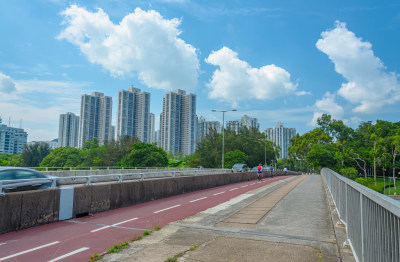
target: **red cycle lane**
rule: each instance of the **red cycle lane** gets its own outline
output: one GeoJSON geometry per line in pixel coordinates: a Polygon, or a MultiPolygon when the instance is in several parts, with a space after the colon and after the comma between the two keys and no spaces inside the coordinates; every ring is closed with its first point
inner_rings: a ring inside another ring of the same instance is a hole
{"type": "Polygon", "coordinates": [[[149,229],[156,225],[163,226],[171,222],[185,218],[255,189],[265,185],[288,177],[265,178],[262,182],[255,180],[226,185],[142,203],[131,206],[108,211],[77,219],[57,222],[20,231],[0,235],[0,261],[87,261],[95,252],[100,254],[113,245],[129,240],[142,234],[144,230],[149,229]]]}

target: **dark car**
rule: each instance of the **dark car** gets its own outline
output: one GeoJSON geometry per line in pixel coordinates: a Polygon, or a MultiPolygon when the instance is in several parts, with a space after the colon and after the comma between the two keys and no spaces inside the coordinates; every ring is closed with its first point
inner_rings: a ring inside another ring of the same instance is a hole
{"type": "Polygon", "coordinates": [[[51,188],[52,186],[56,187],[56,178],[48,176],[38,171],[32,169],[15,167],[0,167],[0,181],[1,182],[0,192],[8,192],[23,191],[41,189],[51,188]]]}

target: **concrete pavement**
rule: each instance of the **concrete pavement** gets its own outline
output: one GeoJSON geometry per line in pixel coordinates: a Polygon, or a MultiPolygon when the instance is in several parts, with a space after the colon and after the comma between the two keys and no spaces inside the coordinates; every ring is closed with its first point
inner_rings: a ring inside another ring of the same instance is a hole
{"type": "MultiPolygon", "coordinates": [[[[337,244],[334,226],[332,222],[330,208],[320,175],[294,177],[273,183],[257,189],[224,203],[177,222],[172,223],[139,241],[132,243],[130,248],[120,253],[105,256],[102,261],[165,261],[169,258],[178,257],[178,261],[302,261],[343,261],[340,257],[342,246],[337,244]],[[273,205],[260,203],[275,195],[275,204],[273,205]],[[285,192],[280,199],[276,199],[280,192],[285,192]],[[260,215],[260,208],[264,209],[264,215],[260,215]],[[244,220],[248,212],[248,223],[244,220]],[[235,222],[229,225],[229,221],[235,222]]],[[[345,261],[352,261],[351,256],[347,256],[345,261]]]]}

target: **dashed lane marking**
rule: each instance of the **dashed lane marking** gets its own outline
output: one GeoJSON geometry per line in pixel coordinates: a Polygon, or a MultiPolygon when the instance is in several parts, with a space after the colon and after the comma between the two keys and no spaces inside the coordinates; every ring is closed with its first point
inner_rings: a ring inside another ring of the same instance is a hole
{"type": "Polygon", "coordinates": [[[162,212],[167,210],[181,206],[180,204],[178,205],[172,206],[164,209],[153,212],[154,214],[162,212]]]}
{"type": "Polygon", "coordinates": [[[243,185],[245,186],[240,186],[243,188],[249,186],[247,185],[243,185]]]}
{"type": "Polygon", "coordinates": [[[60,260],[65,258],[69,256],[71,256],[84,251],[89,249],[88,247],[85,247],[81,248],[66,254],[59,257],[53,259],[47,262],[52,262],[60,260]]]}
{"type": "Polygon", "coordinates": [[[191,203],[202,200],[207,198],[208,197],[204,197],[190,201],[189,202],[191,203]]]}
{"type": "Polygon", "coordinates": [[[226,192],[227,191],[222,191],[224,192],[221,192],[213,194],[214,196],[222,194],[226,192]]]}
{"type": "Polygon", "coordinates": [[[127,220],[117,223],[116,223],[112,225],[106,226],[90,231],[90,232],[94,233],[92,232],[95,232],[111,227],[117,226],[121,224],[136,220],[139,218],[133,218],[128,220],[127,220]]]}
{"type": "Polygon", "coordinates": [[[24,251],[11,255],[6,257],[0,258],[0,261],[3,261],[17,256],[21,255],[38,250],[39,249],[43,248],[60,243],[60,241],[56,241],[54,242],[40,246],[24,251]]]}
{"type": "Polygon", "coordinates": [[[238,189],[240,188],[232,188],[234,189],[230,189],[229,191],[233,191],[238,189]]]}

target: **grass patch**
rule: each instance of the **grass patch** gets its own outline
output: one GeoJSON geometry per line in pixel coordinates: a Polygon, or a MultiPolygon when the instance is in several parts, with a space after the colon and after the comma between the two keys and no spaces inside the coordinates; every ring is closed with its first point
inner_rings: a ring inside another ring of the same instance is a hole
{"type": "Polygon", "coordinates": [[[152,231],[159,231],[161,228],[161,226],[159,225],[154,225],[152,229],[152,231]]]}
{"type": "Polygon", "coordinates": [[[387,187],[385,190],[385,194],[388,195],[394,195],[395,192],[397,194],[395,195],[400,195],[400,186],[396,184],[396,189],[393,187],[387,187]]]}
{"type": "Polygon", "coordinates": [[[183,253],[179,253],[173,257],[166,258],[168,259],[166,260],[164,261],[166,262],[176,262],[178,258],[182,257],[184,255],[183,253]]]}
{"type": "Polygon", "coordinates": [[[194,246],[193,246],[188,250],[192,251],[196,250],[200,245],[196,245],[194,246]]]}
{"type": "Polygon", "coordinates": [[[151,234],[152,232],[152,230],[146,230],[143,232],[143,236],[146,236],[151,234]]]}
{"type": "Polygon", "coordinates": [[[102,259],[103,257],[97,254],[99,253],[95,252],[93,256],[90,257],[89,262],[92,262],[97,261],[102,259]]]}
{"type": "Polygon", "coordinates": [[[129,242],[127,241],[122,243],[121,242],[118,246],[117,244],[114,245],[110,248],[108,250],[109,253],[117,253],[129,247],[129,242]]]}

